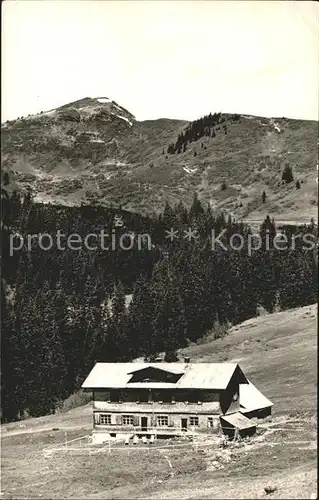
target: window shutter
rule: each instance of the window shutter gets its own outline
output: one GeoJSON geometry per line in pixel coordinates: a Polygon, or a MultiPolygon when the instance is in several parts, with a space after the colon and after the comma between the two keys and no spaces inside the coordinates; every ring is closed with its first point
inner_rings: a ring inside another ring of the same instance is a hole
{"type": "Polygon", "coordinates": [[[120,415],[116,415],[116,424],[118,425],[122,425],[122,416],[120,415]]]}
{"type": "Polygon", "coordinates": [[[134,426],[139,426],[139,416],[134,416],[134,426]]]}
{"type": "Polygon", "coordinates": [[[97,425],[99,424],[99,415],[98,413],[94,413],[94,424],[97,425]]]}

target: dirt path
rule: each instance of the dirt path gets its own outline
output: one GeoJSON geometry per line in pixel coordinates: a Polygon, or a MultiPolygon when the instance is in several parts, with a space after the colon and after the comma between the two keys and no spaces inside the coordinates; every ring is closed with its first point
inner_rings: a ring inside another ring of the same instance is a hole
{"type": "MultiPolygon", "coordinates": [[[[52,425],[40,426],[36,428],[32,427],[11,430],[1,429],[1,434],[2,438],[7,437],[18,435],[29,434],[54,431],[58,430],[61,431],[73,431],[78,430],[84,428],[83,423],[79,424],[64,424],[52,427],[52,425]]],[[[88,425],[86,428],[89,430],[91,429],[88,425]]]]}

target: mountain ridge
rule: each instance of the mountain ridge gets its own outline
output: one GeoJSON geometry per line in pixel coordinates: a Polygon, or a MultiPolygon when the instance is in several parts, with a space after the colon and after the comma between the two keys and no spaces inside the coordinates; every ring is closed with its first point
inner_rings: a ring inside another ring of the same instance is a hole
{"type": "Polygon", "coordinates": [[[205,134],[186,143],[184,151],[168,154],[169,148],[186,129],[202,119],[193,122],[163,118],[139,121],[127,110],[116,102],[106,97],[90,98],[86,97],[42,113],[5,122],[2,126],[2,168],[9,173],[12,185],[24,189],[31,189],[37,201],[67,204],[96,203],[104,205],[114,204],[133,211],[145,212],[161,210],[166,201],[172,204],[182,201],[189,206],[195,191],[201,200],[215,209],[231,213],[239,218],[254,217],[262,219],[268,213],[276,217],[293,218],[297,215],[309,220],[317,214],[317,194],[316,174],[318,121],[283,118],[271,118],[223,113],[205,134]],[[292,167],[295,182],[282,184],[282,173],[287,163],[292,167]],[[267,200],[262,201],[263,190],[267,200]],[[299,180],[299,188],[294,184],[299,180]]]}

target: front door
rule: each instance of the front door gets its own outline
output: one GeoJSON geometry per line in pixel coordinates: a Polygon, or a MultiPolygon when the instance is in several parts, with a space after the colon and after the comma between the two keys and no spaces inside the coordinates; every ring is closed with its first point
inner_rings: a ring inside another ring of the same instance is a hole
{"type": "Polygon", "coordinates": [[[187,418],[181,418],[181,426],[182,430],[187,430],[187,418]]]}
{"type": "Polygon", "coordinates": [[[147,417],[141,417],[141,430],[143,431],[147,431],[147,417]]]}

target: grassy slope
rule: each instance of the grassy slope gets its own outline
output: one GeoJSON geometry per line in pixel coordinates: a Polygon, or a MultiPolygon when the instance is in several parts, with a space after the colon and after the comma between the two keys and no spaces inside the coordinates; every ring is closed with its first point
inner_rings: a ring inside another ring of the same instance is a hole
{"type": "Polygon", "coordinates": [[[271,498],[309,498],[316,489],[316,370],[316,306],[308,306],[303,308],[265,316],[249,320],[231,330],[229,335],[219,340],[189,347],[183,351],[195,361],[238,361],[246,374],[274,403],[274,418],[267,431],[250,445],[233,451],[231,462],[225,463],[223,469],[213,471],[209,468],[215,449],[208,449],[202,453],[190,450],[169,453],[172,469],[163,455],[152,451],[149,456],[144,451],[116,452],[87,456],[56,455],[46,459],[41,450],[50,444],[63,441],[65,429],[69,439],[89,433],[91,426],[91,410],[88,404],[62,415],[48,416],[2,426],[2,498],[63,498],[146,498],[178,499],[183,498],[264,498],[263,487],[272,482],[279,488],[271,498]]]}
{"type": "Polygon", "coordinates": [[[305,222],[317,217],[317,185],[315,181],[317,158],[317,122],[282,118],[274,119],[244,116],[237,122],[226,114],[227,135],[223,132],[222,124],[216,126],[216,137],[206,137],[187,145],[186,153],[166,155],[167,146],[176,140],[178,134],[188,124],[184,121],[163,119],[139,122],[133,121],[133,126],[111,114],[97,115],[92,120],[92,112],[103,111],[103,106],[91,100],[81,108],[82,119],[78,122],[62,119],[56,114],[45,114],[18,120],[5,125],[2,131],[3,153],[3,166],[17,172],[17,182],[33,186],[40,200],[74,204],[84,199],[108,203],[115,202],[130,210],[145,211],[162,209],[166,199],[173,203],[182,200],[189,205],[196,190],[201,198],[215,207],[234,214],[238,217],[261,221],[268,214],[278,219],[305,222]],[[296,191],[295,182],[287,186],[278,186],[285,163],[291,164],[295,176],[301,183],[301,188],[296,191]],[[266,203],[262,204],[261,195],[264,189],[267,195],[266,203]],[[228,188],[223,192],[220,188],[222,181],[226,181],[228,188]],[[87,131],[97,134],[89,139],[86,135],[87,131]]]}

